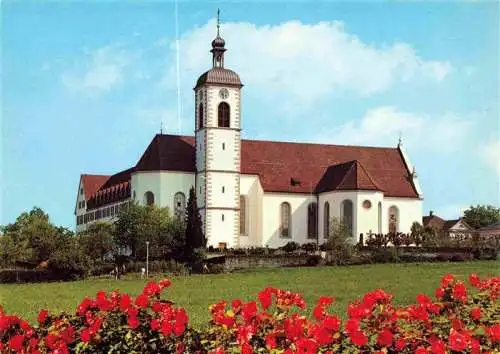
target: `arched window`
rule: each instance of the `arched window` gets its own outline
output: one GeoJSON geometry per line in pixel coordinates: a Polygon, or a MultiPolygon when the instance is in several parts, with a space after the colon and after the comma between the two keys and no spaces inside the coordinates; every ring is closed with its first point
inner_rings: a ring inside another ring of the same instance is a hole
{"type": "Polygon", "coordinates": [[[199,129],[203,128],[204,126],[204,116],[203,118],[204,113],[203,104],[201,103],[199,104],[198,115],[198,123],[199,129]]]}
{"type": "Polygon", "coordinates": [[[153,205],[154,203],[154,195],[151,191],[147,191],[144,195],[144,204],[149,205],[153,205]]]}
{"type": "Polygon", "coordinates": [[[183,218],[185,214],[186,200],[185,194],[181,192],[177,192],[174,196],[174,215],[179,218],[183,218]]]}
{"type": "Polygon", "coordinates": [[[398,231],[399,212],[397,207],[392,205],[389,209],[388,218],[389,229],[389,233],[397,233],[398,231]]]}
{"type": "Polygon", "coordinates": [[[324,207],[324,228],[323,232],[324,234],[324,238],[328,238],[329,237],[330,229],[330,207],[328,202],[325,202],[324,207]]]}
{"type": "Polygon", "coordinates": [[[317,204],[315,203],[310,203],[308,206],[308,238],[317,238],[317,204]]]}
{"type": "Polygon", "coordinates": [[[351,233],[352,235],[353,227],[353,204],[351,200],[345,199],[341,204],[341,217],[342,221],[346,223],[347,226],[351,233]]]}
{"type": "Polygon", "coordinates": [[[240,195],[240,233],[241,235],[245,235],[247,234],[247,230],[246,225],[247,225],[246,216],[246,197],[242,195],[240,195]]]}
{"type": "Polygon", "coordinates": [[[230,109],[229,104],[225,102],[221,102],[218,107],[218,126],[221,127],[230,127],[230,109]]]}
{"type": "Polygon", "coordinates": [[[378,204],[378,232],[379,234],[382,233],[382,204],[380,201],[378,204]]]}
{"type": "Polygon", "coordinates": [[[289,203],[284,201],[281,205],[280,234],[281,237],[291,237],[291,207],[289,203]]]}

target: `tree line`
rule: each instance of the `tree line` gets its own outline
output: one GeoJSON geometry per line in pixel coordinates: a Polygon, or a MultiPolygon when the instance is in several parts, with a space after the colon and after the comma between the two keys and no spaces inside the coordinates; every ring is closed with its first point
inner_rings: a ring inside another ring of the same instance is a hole
{"type": "Polygon", "coordinates": [[[151,260],[159,259],[164,260],[173,259],[180,262],[195,262],[200,249],[206,248],[206,240],[203,234],[200,215],[197,209],[195,190],[191,188],[185,216],[179,217],[172,214],[169,208],[163,207],[139,205],[131,202],[128,207],[120,210],[114,223],[100,222],[89,224],[86,231],[75,233],[67,228],[54,225],[49,219],[49,215],[40,208],[34,207],[31,211],[22,213],[15,222],[1,227],[0,246],[0,268],[18,267],[88,268],[100,263],[113,262],[119,255],[126,255],[135,260],[144,260],[146,256],[146,241],[149,241],[149,254],[151,260]]]}

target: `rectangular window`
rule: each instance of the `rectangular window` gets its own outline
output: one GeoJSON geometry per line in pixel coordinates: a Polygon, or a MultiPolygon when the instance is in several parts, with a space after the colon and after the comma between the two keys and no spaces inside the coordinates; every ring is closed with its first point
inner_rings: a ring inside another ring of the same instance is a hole
{"type": "Polygon", "coordinates": [[[222,150],[225,150],[225,143],[222,143],[222,150]]]}
{"type": "Polygon", "coordinates": [[[83,188],[80,189],[80,194],[83,195],[83,188]]]}
{"type": "Polygon", "coordinates": [[[222,193],[226,192],[225,191],[225,187],[223,185],[222,187],[222,193]]]}
{"type": "Polygon", "coordinates": [[[84,201],[82,201],[82,208],[86,208],[85,207],[86,202],[84,201]]]}
{"type": "Polygon", "coordinates": [[[222,221],[224,221],[224,214],[222,214],[222,221]]]}

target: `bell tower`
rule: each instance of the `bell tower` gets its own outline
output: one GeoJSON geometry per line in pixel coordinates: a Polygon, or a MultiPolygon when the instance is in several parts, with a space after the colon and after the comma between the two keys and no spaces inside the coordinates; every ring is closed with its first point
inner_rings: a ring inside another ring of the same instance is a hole
{"type": "Polygon", "coordinates": [[[194,89],[195,97],[196,178],[196,190],[199,209],[208,246],[218,247],[224,245],[228,247],[238,247],[239,241],[240,160],[241,156],[240,127],[241,117],[240,113],[241,103],[240,95],[242,86],[239,76],[233,71],[224,67],[225,42],[220,33],[219,9],[217,15],[217,36],[212,42],[212,68],[200,76],[194,89]]]}

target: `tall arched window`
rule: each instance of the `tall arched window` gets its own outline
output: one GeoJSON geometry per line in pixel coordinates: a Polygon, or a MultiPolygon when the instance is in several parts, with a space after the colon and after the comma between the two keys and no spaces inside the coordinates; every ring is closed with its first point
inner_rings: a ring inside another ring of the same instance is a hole
{"type": "Polygon", "coordinates": [[[388,218],[389,229],[389,233],[397,233],[398,231],[399,212],[397,207],[392,205],[389,209],[388,218]]]}
{"type": "Polygon", "coordinates": [[[154,203],[154,195],[151,191],[147,191],[144,195],[144,204],[149,205],[153,205],[154,203]]]}
{"type": "Polygon", "coordinates": [[[198,115],[198,123],[199,129],[203,128],[204,126],[204,113],[203,104],[201,103],[199,104],[198,115]]]}
{"type": "Polygon", "coordinates": [[[185,194],[181,192],[177,192],[174,196],[174,215],[179,218],[183,218],[185,214],[186,200],[185,194]]]}
{"type": "Polygon", "coordinates": [[[382,204],[380,201],[378,204],[378,233],[382,233],[382,204]]]}
{"type": "Polygon", "coordinates": [[[325,202],[324,207],[324,228],[323,232],[324,234],[324,238],[328,238],[329,237],[330,229],[330,206],[328,202],[325,202]]]}
{"type": "Polygon", "coordinates": [[[247,233],[247,229],[246,224],[247,226],[246,213],[246,197],[242,195],[240,195],[240,234],[242,235],[246,235],[247,233]]]}
{"type": "Polygon", "coordinates": [[[351,200],[345,199],[341,204],[341,217],[342,221],[346,223],[347,226],[351,233],[352,235],[353,227],[353,204],[351,200]]]}
{"type": "Polygon", "coordinates": [[[315,203],[310,203],[308,206],[308,238],[317,238],[317,204],[315,203]]]}
{"type": "Polygon", "coordinates": [[[291,207],[289,203],[284,201],[281,205],[281,209],[280,230],[280,236],[283,237],[291,237],[291,207]]]}
{"type": "Polygon", "coordinates": [[[225,102],[221,102],[218,107],[218,126],[221,127],[230,127],[230,109],[229,104],[225,102]]]}

